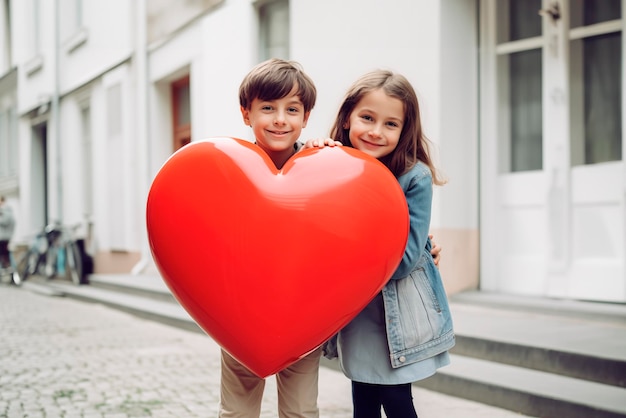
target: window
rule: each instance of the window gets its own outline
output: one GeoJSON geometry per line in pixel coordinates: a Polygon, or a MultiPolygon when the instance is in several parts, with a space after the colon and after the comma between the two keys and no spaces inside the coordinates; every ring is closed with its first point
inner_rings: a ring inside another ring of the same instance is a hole
{"type": "Polygon", "coordinates": [[[260,57],[261,61],[271,58],[276,58],[289,59],[289,0],[278,0],[262,4],[259,9],[260,33],[260,57]]]}
{"type": "Polygon", "coordinates": [[[58,0],[59,4],[60,32],[61,40],[65,41],[79,31],[83,26],[83,0],[58,0]]]}
{"type": "Polygon", "coordinates": [[[506,4],[502,1],[499,12],[507,17],[505,18],[509,23],[507,30],[507,26],[501,26],[501,31],[508,31],[508,36],[502,38],[502,32],[498,42],[507,42],[520,40],[540,36],[542,35],[541,21],[537,12],[541,7],[541,0],[524,1],[522,2],[515,0],[509,0],[506,4]]]}
{"type": "Polygon", "coordinates": [[[83,208],[84,215],[89,219],[91,219],[93,212],[93,163],[91,127],[91,113],[89,105],[81,108],[81,120],[82,156],[81,163],[83,208]]]}
{"type": "Polygon", "coordinates": [[[83,16],[82,18],[83,10],[83,0],[76,0],[74,1],[75,9],[74,22],[75,28],[76,30],[80,29],[83,25],[83,16]]]}
{"type": "Polygon", "coordinates": [[[17,175],[18,171],[18,144],[17,121],[17,114],[16,107],[12,107],[8,109],[8,114],[9,150],[9,174],[17,175]]]}
{"type": "Polygon", "coordinates": [[[570,67],[571,113],[571,155],[572,165],[583,165],[622,160],[622,151],[622,95],[622,65],[621,0],[596,1],[592,0],[572,0],[570,18],[570,67]]]}
{"type": "Polygon", "coordinates": [[[542,95],[542,38],[541,17],[537,14],[541,7],[541,0],[510,0],[497,3],[498,22],[504,22],[498,26],[498,67],[500,88],[499,125],[499,138],[503,142],[499,148],[500,172],[516,172],[542,169],[543,153],[542,116],[543,112],[542,95]]]}
{"type": "Polygon", "coordinates": [[[121,84],[116,84],[106,89],[107,102],[107,114],[108,118],[107,129],[108,138],[116,137],[122,133],[122,111],[121,88],[121,84]]]}
{"type": "Polygon", "coordinates": [[[41,15],[41,0],[32,0],[32,28],[31,32],[32,40],[32,51],[34,56],[42,52],[41,37],[42,36],[41,31],[42,24],[41,15]]]}
{"type": "Polygon", "coordinates": [[[8,175],[9,153],[9,141],[8,120],[6,112],[0,111],[0,176],[4,176],[8,175]]]}
{"type": "Polygon", "coordinates": [[[189,76],[186,76],[172,83],[172,95],[173,125],[174,129],[173,136],[173,150],[175,151],[187,144],[191,142],[191,113],[190,90],[189,76]]]}
{"type": "Polygon", "coordinates": [[[8,71],[13,64],[12,61],[12,43],[11,36],[12,32],[10,15],[11,13],[10,0],[4,0],[0,5],[0,73],[4,73],[8,71]]]}
{"type": "Polygon", "coordinates": [[[17,127],[15,109],[13,107],[0,111],[0,176],[11,176],[17,174],[18,154],[17,127]]]}
{"type": "Polygon", "coordinates": [[[540,170],[542,166],[542,82],[541,74],[542,70],[542,58],[540,48],[526,51],[509,54],[510,108],[511,115],[510,128],[511,151],[510,156],[510,168],[512,172],[532,170],[540,170]]]}

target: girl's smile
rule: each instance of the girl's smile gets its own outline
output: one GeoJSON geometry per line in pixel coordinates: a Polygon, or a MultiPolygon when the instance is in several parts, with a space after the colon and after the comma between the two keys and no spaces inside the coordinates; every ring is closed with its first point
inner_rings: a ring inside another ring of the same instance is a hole
{"type": "Polygon", "coordinates": [[[375,143],[367,140],[367,139],[360,138],[359,140],[364,147],[367,147],[376,150],[380,149],[380,148],[385,145],[381,144],[375,143]]]}

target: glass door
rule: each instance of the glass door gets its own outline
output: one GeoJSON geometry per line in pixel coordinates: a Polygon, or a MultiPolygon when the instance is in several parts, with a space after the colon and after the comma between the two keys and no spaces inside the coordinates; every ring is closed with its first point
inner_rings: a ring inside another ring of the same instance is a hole
{"type": "Polygon", "coordinates": [[[481,287],[487,291],[581,299],[626,301],[624,203],[624,184],[622,139],[623,101],[622,74],[622,0],[482,0],[481,5],[481,220],[481,287]]]}
{"type": "Polygon", "coordinates": [[[624,246],[624,173],[622,140],[623,108],[623,81],[622,0],[570,0],[567,36],[569,52],[570,131],[571,163],[571,227],[572,235],[571,262],[567,295],[576,298],[615,301],[626,301],[626,280],[624,272],[625,251],[624,246]]]}

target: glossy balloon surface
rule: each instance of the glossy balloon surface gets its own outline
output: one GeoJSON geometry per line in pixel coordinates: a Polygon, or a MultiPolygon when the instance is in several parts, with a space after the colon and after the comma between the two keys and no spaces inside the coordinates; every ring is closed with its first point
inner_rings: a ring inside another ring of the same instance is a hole
{"type": "Polygon", "coordinates": [[[154,178],[147,200],[147,228],[151,251],[162,278],[179,302],[205,332],[234,357],[260,377],[266,377],[293,363],[328,339],[359,312],[381,289],[399,264],[405,248],[409,226],[408,213],[403,193],[396,179],[379,161],[351,148],[335,147],[303,150],[295,155],[278,171],[263,150],[251,143],[240,139],[223,137],[194,142],[180,149],[169,158],[154,178]]]}

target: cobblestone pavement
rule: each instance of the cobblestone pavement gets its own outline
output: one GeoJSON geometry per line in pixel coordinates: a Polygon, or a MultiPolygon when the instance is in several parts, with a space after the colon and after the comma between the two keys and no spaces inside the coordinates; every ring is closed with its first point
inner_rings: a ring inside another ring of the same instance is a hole
{"type": "MultiPolygon", "coordinates": [[[[216,417],[219,397],[219,347],[207,336],[142,319],[101,305],[81,302],[67,298],[42,295],[8,285],[0,285],[0,417],[67,418],[179,417],[216,417]]],[[[420,417],[427,418],[496,418],[521,417],[515,413],[423,390],[415,389],[415,400],[420,417]]],[[[322,418],[351,418],[350,383],[340,372],[321,366],[319,403],[322,418]]],[[[262,412],[262,418],[276,418],[276,394],[274,378],[268,378],[262,412]]]]}

